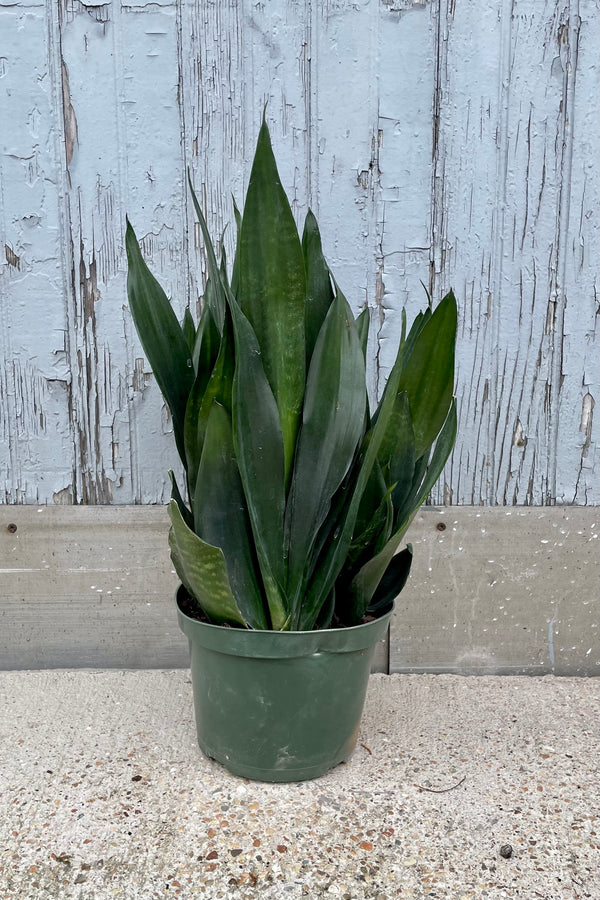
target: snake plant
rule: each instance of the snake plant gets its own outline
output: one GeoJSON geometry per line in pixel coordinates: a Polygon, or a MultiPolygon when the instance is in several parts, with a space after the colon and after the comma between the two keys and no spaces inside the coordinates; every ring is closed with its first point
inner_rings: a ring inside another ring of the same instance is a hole
{"type": "Polygon", "coordinates": [[[301,238],[278,174],[267,126],[263,118],[242,215],[236,207],[237,247],[230,273],[222,250],[218,259],[190,179],[190,189],[206,250],[208,276],[198,325],[188,310],[180,324],[164,292],[145,264],[132,225],[127,221],[126,241],[129,307],[143,347],[171,414],[176,445],[185,470],[186,488],[181,492],[171,471],[170,546],[173,563],[184,587],[211,623],[256,629],[299,630],[354,625],[387,609],[406,582],[412,558],[411,545],[396,553],[405,531],[439,477],[455,440],[454,360],[457,310],[453,293],[419,313],[408,330],[404,312],[398,353],[378,406],[369,408],[365,364],[369,321],[367,308],[356,318],[325,261],[316,219],[309,210],[301,238]]]}

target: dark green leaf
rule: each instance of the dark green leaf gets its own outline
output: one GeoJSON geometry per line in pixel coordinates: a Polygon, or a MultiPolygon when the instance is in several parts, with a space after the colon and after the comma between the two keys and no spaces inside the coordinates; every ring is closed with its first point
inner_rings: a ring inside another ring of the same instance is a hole
{"type": "Polygon", "coordinates": [[[426,464],[426,457],[420,459],[415,468],[415,482],[418,486],[413,492],[411,499],[399,513],[393,534],[383,549],[363,566],[352,582],[350,594],[354,621],[359,621],[369,603],[401,540],[411,523],[415,515],[439,477],[453,445],[456,434],[456,403],[452,401],[450,410],[438,439],[423,481],[418,473],[424,469],[426,464]]]}
{"type": "Polygon", "coordinates": [[[172,499],[169,504],[169,513],[172,525],[169,534],[169,542],[173,564],[182,583],[190,595],[196,599],[208,617],[216,624],[224,623],[246,625],[243,617],[237,605],[229,583],[223,552],[201,540],[185,523],[176,501],[172,499]]]}
{"type": "Polygon", "coordinates": [[[359,315],[356,321],[357,330],[358,332],[364,359],[366,360],[369,331],[370,320],[370,316],[368,307],[365,307],[359,315]]]}
{"type": "Polygon", "coordinates": [[[256,337],[250,324],[233,298],[229,298],[235,334],[236,364],[233,384],[232,411],[234,446],[246,498],[273,629],[280,630],[289,624],[285,598],[285,567],[283,542],[285,498],[284,453],[282,434],[276,402],[265,374],[256,337]]]}
{"type": "Polygon", "coordinates": [[[441,302],[418,334],[410,351],[405,349],[403,370],[398,390],[407,392],[415,440],[415,458],[419,457],[433,443],[445,420],[451,403],[454,381],[454,357],[456,334],[457,310],[454,295],[450,292],[441,302]]]}
{"type": "Polygon", "coordinates": [[[263,359],[264,370],[276,400],[283,436],[285,467],[285,484],[289,485],[305,385],[305,343],[304,316],[306,285],[302,248],[289,203],[280,182],[267,127],[264,120],[260,131],[246,198],[238,244],[237,297],[240,306],[255,332],[263,359]]]}
{"type": "Polygon", "coordinates": [[[363,438],[361,451],[355,464],[358,472],[348,502],[332,540],[325,549],[305,594],[302,612],[302,628],[308,630],[313,628],[321,606],[340,573],[350,546],[362,496],[368,482],[392,414],[401,373],[402,359],[400,353],[388,379],[378,411],[378,416],[372,427],[363,438]]]}
{"type": "Polygon", "coordinates": [[[235,456],[230,416],[223,406],[213,401],[209,415],[194,495],[193,511],[196,534],[209,544],[220,548],[224,553],[230,585],[244,619],[253,629],[264,629],[268,627],[264,609],[253,539],[243,489],[235,456]]]}
{"type": "Polygon", "coordinates": [[[413,556],[412,544],[408,544],[405,549],[394,555],[383,575],[370,603],[366,611],[369,615],[383,615],[391,606],[406,584],[410,572],[413,556]]]}
{"type": "Polygon", "coordinates": [[[242,217],[234,198],[232,198],[235,218],[237,235],[236,248],[233,264],[231,280],[231,292],[236,299],[238,297],[239,275],[239,238],[242,222],[242,217]]]}
{"type": "Polygon", "coordinates": [[[401,539],[402,534],[407,529],[403,529],[400,534],[394,534],[385,545],[380,552],[367,561],[355,576],[350,587],[348,609],[350,616],[350,624],[358,624],[364,615],[373,595],[394,555],[401,539]]]}
{"type": "Polygon", "coordinates": [[[208,230],[207,224],[194,190],[189,169],[188,170],[188,180],[193,202],[203,236],[208,266],[208,272],[214,292],[210,295],[208,302],[211,307],[217,328],[221,333],[223,325],[226,305],[224,292],[221,287],[220,271],[211,237],[208,230]]]}
{"type": "MultiPolygon", "coordinates": [[[[194,353],[194,363],[196,371],[196,376],[187,401],[184,423],[184,441],[188,484],[193,495],[193,493],[202,447],[202,443],[198,433],[198,419],[203,399],[220,350],[221,337],[215,323],[211,307],[205,302],[197,331],[194,353]]],[[[207,422],[205,416],[204,427],[207,422]]]]}
{"type": "Polygon", "coordinates": [[[186,404],[194,379],[194,374],[189,347],[181,327],[164,291],[149,270],[141,254],[132,225],[127,220],[126,247],[128,263],[127,289],[130,309],[141,343],[162,394],[172,413],[175,440],[181,459],[185,464],[184,435],[184,421],[186,404]]]}
{"type": "Polygon", "coordinates": [[[358,467],[354,462],[349,472],[332,499],[331,506],[327,516],[317,534],[311,557],[310,566],[307,570],[306,575],[307,580],[311,579],[331,542],[337,538],[347,514],[349,503],[352,496],[358,475],[358,467]]]}
{"type": "Polygon", "coordinates": [[[413,514],[420,504],[418,498],[421,486],[426,475],[429,462],[430,451],[428,450],[415,462],[412,480],[404,496],[396,495],[396,501],[395,505],[396,515],[396,526],[393,532],[396,532],[400,524],[413,514]]]}
{"type": "MultiPolygon", "coordinates": [[[[386,496],[389,496],[387,485],[379,461],[376,459],[362,496],[353,534],[361,536],[358,540],[364,541],[363,535],[365,531],[372,534],[378,531],[383,525],[387,517],[386,509],[382,507],[382,502],[386,496]]],[[[353,538],[353,545],[358,538],[353,538]]]]}
{"type": "Polygon", "coordinates": [[[218,355],[221,339],[221,334],[216,324],[211,305],[206,302],[206,298],[211,284],[209,279],[205,295],[205,303],[200,318],[193,349],[193,357],[194,369],[201,382],[206,384],[218,355]]]}
{"type": "Polygon", "coordinates": [[[348,471],[362,433],[366,400],[364,362],[356,328],[350,308],[340,291],[330,307],[316,342],[307,379],[302,425],[300,431],[289,503],[289,541],[288,594],[292,602],[292,628],[298,628],[306,576],[317,534],[327,515],[334,495],[348,471]]]}
{"type": "Polygon", "coordinates": [[[182,330],[190,353],[193,353],[194,343],[195,345],[196,329],[189,307],[186,308],[182,325],[182,330]]]}
{"type": "Polygon", "coordinates": [[[323,604],[320,611],[318,619],[315,625],[315,629],[325,629],[330,628],[335,609],[336,597],[336,592],[334,587],[326,600],[323,604]]]}
{"type": "Polygon", "coordinates": [[[224,233],[221,239],[220,260],[220,269],[221,281],[225,288],[226,292],[230,289],[228,277],[227,264],[227,258],[224,240],[224,233]]]}
{"type": "Polygon", "coordinates": [[[407,394],[403,392],[399,392],[396,397],[392,414],[379,454],[379,460],[387,475],[387,483],[394,485],[392,496],[395,507],[401,506],[411,489],[413,481],[415,466],[415,446],[414,435],[407,394]]]}
{"type": "Polygon", "coordinates": [[[239,238],[239,232],[241,228],[242,216],[234,197],[232,197],[233,206],[234,210],[234,217],[235,219],[237,232],[239,238]]]}
{"type": "Polygon", "coordinates": [[[302,248],[304,256],[306,273],[306,299],[305,322],[306,364],[308,368],[319,332],[334,296],[328,266],[323,255],[320,233],[316,219],[310,209],[306,216],[302,239],[302,248]]]}
{"type": "MultiPolygon", "coordinates": [[[[365,364],[367,364],[367,353],[369,332],[370,320],[370,315],[368,307],[365,307],[359,315],[356,321],[357,330],[365,364]]],[[[363,436],[371,426],[371,412],[367,390],[365,382],[365,391],[367,398],[365,409],[365,418],[363,430],[363,436]]]]}
{"type": "MultiPolygon", "coordinates": [[[[421,331],[430,319],[432,315],[431,307],[429,307],[423,312],[419,312],[415,318],[412,324],[409,332],[405,339],[405,358],[409,357],[413,347],[421,331]]],[[[405,311],[403,310],[404,315],[403,326],[404,332],[406,328],[406,322],[405,311]]]]}
{"type": "Polygon", "coordinates": [[[383,496],[378,506],[374,511],[371,518],[365,525],[363,531],[359,533],[357,537],[353,537],[344,566],[338,578],[346,587],[365,558],[369,558],[380,550],[387,542],[391,534],[394,518],[394,512],[391,497],[391,486],[383,496]]]}
{"type": "Polygon", "coordinates": [[[456,402],[453,398],[444,424],[437,439],[433,453],[424,479],[417,494],[416,503],[418,508],[424,502],[440,476],[455,442],[457,430],[457,421],[456,402]]]}
{"type": "Polygon", "coordinates": [[[205,369],[200,369],[189,398],[185,418],[185,445],[189,485],[194,493],[196,483],[198,466],[200,462],[208,418],[213,401],[217,401],[231,413],[231,401],[234,367],[233,333],[230,313],[227,309],[218,355],[207,384],[204,377],[205,369]]]}
{"type": "Polygon", "coordinates": [[[183,501],[175,476],[172,470],[168,471],[171,482],[171,499],[176,501],[182,516],[187,526],[193,530],[193,516],[190,510],[183,501]]]}

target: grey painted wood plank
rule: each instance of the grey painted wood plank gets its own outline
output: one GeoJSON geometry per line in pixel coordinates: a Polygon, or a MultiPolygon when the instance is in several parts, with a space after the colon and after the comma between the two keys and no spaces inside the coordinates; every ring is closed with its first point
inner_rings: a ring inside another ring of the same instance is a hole
{"type": "Polygon", "coordinates": [[[561,68],[576,65],[567,98],[566,125],[572,136],[569,144],[570,158],[568,162],[570,188],[563,193],[563,214],[566,218],[563,234],[563,266],[560,277],[564,293],[564,306],[562,322],[563,342],[561,353],[561,374],[566,376],[562,384],[555,432],[556,450],[556,497],[572,497],[579,504],[597,503],[600,487],[596,460],[600,441],[600,416],[594,410],[598,397],[598,380],[600,376],[600,330],[598,326],[598,301],[600,272],[597,261],[597,249],[600,243],[598,226],[595,222],[595,211],[600,207],[600,168],[597,149],[600,144],[600,110],[597,104],[586,103],[584,98],[597,95],[599,78],[594,64],[600,59],[600,28],[591,21],[590,12],[585,3],[575,14],[565,41],[561,41],[559,60],[561,68]],[[573,476],[575,472],[575,491],[573,495],[573,476]],[[578,14],[584,12],[579,23],[578,14]]]}
{"type": "Polygon", "coordinates": [[[414,4],[409,17],[402,12],[402,3],[381,6],[380,49],[379,145],[377,163],[381,196],[379,215],[381,244],[380,251],[380,280],[378,350],[379,393],[394,361],[401,324],[401,310],[405,308],[409,322],[428,304],[423,284],[429,287],[432,246],[432,188],[435,183],[432,161],[432,145],[434,128],[433,105],[438,35],[433,9],[424,4],[414,4]]]}
{"type": "Polygon", "coordinates": [[[67,358],[67,330],[63,302],[64,288],[61,258],[60,192],[56,179],[63,163],[54,133],[56,100],[48,76],[48,33],[47,8],[42,4],[0,6],[0,120],[3,124],[0,157],[0,502],[51,502],[56,485],[69,483],[73,469],[69,419],[69,368],[67,358]]]}
{"type": "MultiPolygon", "coordinates": [[[[416,550],[413,572],[396,605],[389,647],[389,671],[478,673],[553,672],[557,674],[600,674],[598,510],[567,507],[560,509],[429,508],[418,515],[408,536],[416,550]]],[[[76,667],[137,668],[179,667],[188,665],[188,647],[176,624],[173,596],[178,581],[170,565],[167,546],[168,518],[164,507],[51,507],[5,506],[0,517],[0,669],[76,667]]],[[[374,669],[388,672],[388,645],[384,642],[378,649],[374,669]]]]}
{"type": "Polygon", "coordinates": [[[436,93],[440,94],[438,134],[435,147],[434,238],[436,284],[455,287],[461,304],[458,358],[459,441],[443,480],[432,497],[439,502],[507,504],[599,503],[600,482],[589,469],[600,432],[592,421],[592,398],[598,395],[600,371],[583,363],[597,345],[597,268],[585,254],[598,201],[590,196],[598,177],[597,157],[588,144],[591,135],[600,136],[600,111],[587,101],[598,88],[591,88],[589,59],[598,57],[597,4],[561,3],[520,0],[500,8],[441,2],[436,93]],[[589,159],[595,172],[588,182],[589,159]]]}
{"type": "Polygon", "coordinates": [[[63,76],[63,130],[68,160],[64,176],[64,267],[67,274],[66,304],[72,389],[71,429],[76,454],[74,479],[64,488],[73,503],[145,502],[168,497],[165,454],[170,454],[170,423],[126,310],[124,247],[125,216],[129,212],[149,263],[159,275],[180,317],[185,309],[187,282],[182,266],[183,196],[181,153],[175,141],[165,147],[164,134],[178,134],[180,121],[176,10],[174,4],[146,5],[112,3],[95,8],[93,15],[81,4],[70,5],[62,16],[56,6],[55,54],[63,76]]]}

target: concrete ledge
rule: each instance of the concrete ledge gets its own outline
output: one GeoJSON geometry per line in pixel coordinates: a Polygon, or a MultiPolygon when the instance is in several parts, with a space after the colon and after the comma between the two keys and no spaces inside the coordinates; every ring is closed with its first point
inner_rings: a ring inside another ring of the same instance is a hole
{"type": "MultiPolygon", "coordinates": [[[[600,674],[600,555],[598,551],[598,509],[575,507],[533,508],[450,508],[424,508],[415,520],[407,537],[414,545],[415,559],[410,580],[399,598],[388,644],[378,647],[377,671],[589,675],[600,674]]],[[[47,507],[3,506],[0,511],[0,669],[95,667],[102,668],[172,668],[188,666],[187,643],[179,632],[172,607],[176,578],[171,568],[167,546],[168,518],[164,507],[47,507]]]]}
{"type": "Polygon", "coordinates": [[[429,676],[372,676],[359,742],[351,760],[317,781],[287,785],[264,785],[235,778],[201,755],[196,743],[188,672],[128,672],[61,671],[0,673],[0,719],[2,782],[0,817],[3,827],[0,881],[1,900],[14,898],[158,900],[171,897],[237,900],[334,897],[356,900],[486,900],[597,898],[600,881],[600,836],[598,826],[600,739],[598,716],[600,684],[596,679],[429,676]],[[501,856],[500,847],[512,846],[511,858],[501,856]]]}
{"type": "Polygon", "coordinates": [[[390,639],[390,672],[442,672],[464,674],[521,674],[600,675],[600,509],[575,507],[530,508],[514,507],[488,508],[449,507],[436,510],[428,507],[417,516],[408,536],[414,547],[414,561],[410,579],[397,601],[390,639]]]}

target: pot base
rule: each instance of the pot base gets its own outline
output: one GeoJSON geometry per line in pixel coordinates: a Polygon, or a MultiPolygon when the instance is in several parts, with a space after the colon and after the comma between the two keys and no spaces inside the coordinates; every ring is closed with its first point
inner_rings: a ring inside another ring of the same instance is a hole
{"type": "Polygon", "coordinates": [[[348,754],[348,758],[318,766],[307,766],[300,768],[286,768],[280,771],[269,768],[258,768],[236,763],[226,759],[222,761],[209,753],[198,740],[200,749],[206,758],[222,765],[232,775],[248,780],[266,783],[290,783],[316,779],[325,775],[334,768],[347,763],[353,753],[348,754]]]}

